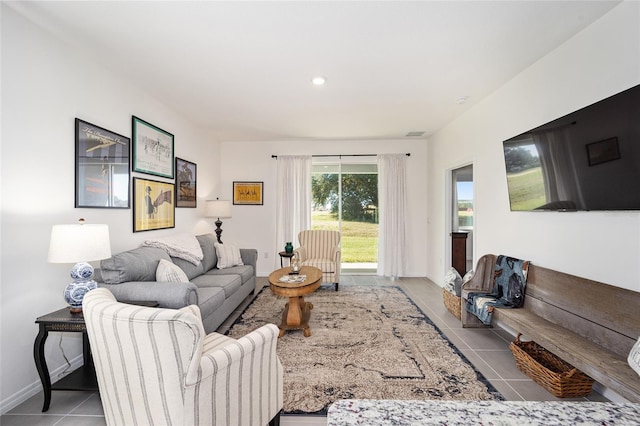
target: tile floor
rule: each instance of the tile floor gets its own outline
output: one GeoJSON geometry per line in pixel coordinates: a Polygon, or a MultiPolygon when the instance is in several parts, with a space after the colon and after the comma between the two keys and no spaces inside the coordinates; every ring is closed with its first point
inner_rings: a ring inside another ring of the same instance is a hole
{"type": "MultiPolygon", "coordinates": [[[[394,281],[370,275],[342,275],[341,285],[399,285],[406,293],[475,366],[502,394],[508,400],[556,400],[556,398],[519,371],[516,367],[507,345],[514,338],[508,333],[499,329],[463,329],[457,319],[447,311],[442,302],[441,288],[426,278],[404,278],[394,281]]],[[[0,426],[71,426],[75,425],[82,426],[105,425],[98,393],[92,392],[53,391],[50,411],[41,414],[43,397],[41,392],[0,417],[0,426]]],[[[281,426],[291,426],[295,425],[312,426],[326,425],[326,416],[281,416],[281,426]]],[[[248,299],[220,328],[220,332],[225,332],[249,301],[248,299]]],[[[605,397],[594,391],[584,400],[607,401],[605,397]]],[[[266,278],[260,277],[257,282],[260,287],[267,283],[266,278]]]]}

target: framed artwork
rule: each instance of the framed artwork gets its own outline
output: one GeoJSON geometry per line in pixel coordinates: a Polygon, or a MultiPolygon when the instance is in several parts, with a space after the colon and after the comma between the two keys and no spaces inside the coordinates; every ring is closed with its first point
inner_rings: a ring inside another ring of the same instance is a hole
{"type": "Polygon", "coordinates": [[[126,209],[130,207],[130,139],[126,137],[82,120],[75,118],[75,208],[121,208],[126,209]]]}
{"type": "Polygon", "coordinates": [[[176,183],[175,187],[176,191],[175,198],[177,207],[197,208],[196,192],[197,170],[196,164],[176,157],[175,161],[176,179],[176,183]]]}
{"type": "Polygon", "coordinates": [[[604,140],[592,143],[586,145],[588,157],[588,162],[589,166],[592,166],[603,163],[616,160],[621,158],[617,136],[604,140]]]}
{"type": "Polygon", "coordinates": [[[263,205],[263,182],[239,182],[233,181],[233,205],[263,205]]]}
{"type": "Polygon", "coordinates": [[[133,142],[132,146],[133,166],[133,171],[154,175],[171,179],[174,179],[174,135],[163,130],[133,115],[132,120],[132,136],[133,142]]]}
{"type": "Polygon", "coordinates": [[[174,184],[134,177],[133,182],[134,193],[133,212],[133,232],[147,231],[152,230],[171,228],[175,228],[174,184]]]}

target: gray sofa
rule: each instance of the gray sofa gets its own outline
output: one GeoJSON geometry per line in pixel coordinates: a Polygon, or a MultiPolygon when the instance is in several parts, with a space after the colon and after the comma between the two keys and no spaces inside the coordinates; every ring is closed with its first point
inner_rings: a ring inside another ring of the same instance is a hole
{"type": "Polygon", "coordinates": [[[194,304],[200,307],[205,332],[209,333],[216,330],[250,293],[255,292],[256,276],[257,249],[239,249],[244,264],[223,269],[217,269],[217,258],[214,244],[216,237],[212,234],[196,236],[202,250],[204,257],[200,263],[196,265],[180,258],[172,257],[163,249],[154,247],[142,247],[119,253],[102,261],[95,277],[99,287],[104,287],[111,291],[118,301],[157,301],[160,307],[175,309],[194,304]],[[182,269],[190,281],[181,283],[156,281],[156,269],[161,259],[171,261],[182,269]]]}

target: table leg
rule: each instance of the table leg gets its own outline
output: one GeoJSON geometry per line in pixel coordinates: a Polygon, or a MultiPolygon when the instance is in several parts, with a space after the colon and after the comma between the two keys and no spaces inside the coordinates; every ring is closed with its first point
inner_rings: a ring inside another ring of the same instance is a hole
{"type": "Polygon", "coordinates": [[[51,381],[44,354],[45,342],[48,336],[48,330],[41,324],[34,343],[34,358],[37,370],[42,383],[44,395],[44,402],[42,412],[48,411],[51,400],[51,381]]]}
{"type": "Polygon", "coordinates": [[[301,324],[302,316],[302,309],[301,305],[304,305],[304,299],[300,296],[295,297],[290,297],[289,302],[287,308],[287,317],[286,322],[287,326],[298,326],[301,324]]]}

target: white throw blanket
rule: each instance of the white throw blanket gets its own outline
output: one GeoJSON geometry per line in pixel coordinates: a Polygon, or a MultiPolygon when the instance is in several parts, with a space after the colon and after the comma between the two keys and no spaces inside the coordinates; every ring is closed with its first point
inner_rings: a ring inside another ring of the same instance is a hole
{"type": "Polygon", "coordinates": [[[155,239],[147,240],[143,242],[142,246],[147,246],[160,248],[165,250],[170,256],[180,258],[186,260],[195,265],[198,265],[203,258],[203,253],[199,243],[195,236],[188,234],[178,234],[180,235],[155,239]]]}

